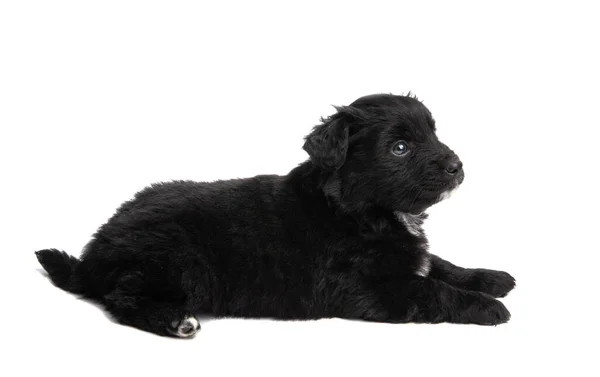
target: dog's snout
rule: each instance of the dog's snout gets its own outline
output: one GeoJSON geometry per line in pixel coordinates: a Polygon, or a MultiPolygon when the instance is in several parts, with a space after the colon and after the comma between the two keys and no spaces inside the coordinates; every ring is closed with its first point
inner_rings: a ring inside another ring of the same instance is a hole
{"type": "Polygon", "coordinates": [[[457,173],[462,167],[462,163],[458,158],[454,158],[456,159],[452,159],[447,165],[446,168],[446,172],[453,175],[457,173]]]}
{"type": "Polygon", "coordinates": [[[447,158],[442,162],[441,166],[448,174],[453,175],[457,174],[462,168],[462,163],[458,157],[457,156],[453,156],[448,158],[447,158]]]}

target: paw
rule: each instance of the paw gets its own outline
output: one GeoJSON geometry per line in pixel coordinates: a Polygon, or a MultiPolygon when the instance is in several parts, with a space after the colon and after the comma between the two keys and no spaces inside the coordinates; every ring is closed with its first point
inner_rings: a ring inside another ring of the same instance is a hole
{"type": "Polygon", "coordinates": [[[472,286],[474,290],[486,293],[494,297],[504,297],[514,288],[516,283],[514,278],[508,273],[501,271],[482,269],[473,269],[472,286]]]}
{"type": "Polygon", "coordinates": [[[188,338],[194,336],[200,328],[200,326],[196,318],[192,316],[188,316],[181,320],[177,320],[173,321],[167,329],[170,334],[179,337],[184,338],[188,338]]]}
{"type": "Polygon", "coordinates": [[[499,301],[491,298],[485,302],[481,302],[472,314],[473,323],[483,325],[496,325],[508,322],[511,316],[511,315],[507,308],[499,301]]]}

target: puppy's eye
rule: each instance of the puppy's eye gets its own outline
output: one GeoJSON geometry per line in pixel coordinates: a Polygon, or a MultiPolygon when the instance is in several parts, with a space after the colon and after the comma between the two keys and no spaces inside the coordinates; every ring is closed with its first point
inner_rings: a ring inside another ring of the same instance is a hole
{"type": "Polygon", "coordinates": [[[407,143],[403,141],[398,141],[398,142],[394,144],[392,151],[393,154],[397,156],[401,156],[406,154],[409,150],[407,143]]]}

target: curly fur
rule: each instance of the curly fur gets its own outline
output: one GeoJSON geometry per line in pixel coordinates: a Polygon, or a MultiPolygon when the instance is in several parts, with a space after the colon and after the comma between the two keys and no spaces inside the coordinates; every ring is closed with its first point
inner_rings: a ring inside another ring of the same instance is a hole
{"type": "Polygon", "coordinates": [[[100,302],[119,322],[162,335],[186,337],[194,334],[198,327],[194,315],[200,313],[216,316],[267,317],[282,319],[310,319],[336,317],[388,322],[441,322],[495,324],[506,322],[510,316],[503,304],[493,298],[503,296],[514,287],[514,279],[502,271],[463,269],[428,253],[427,240],[420,225],[426,216],[424,211],[460,185],[464,177],[460,159],[435,136],[435,123],[428,109],[414,97],[379,94],[360,98],[348,106],[338,107],[335,114],[321,121],[306,138],[304,148],[311,158],[284,176],[268,175],[209,183],[182,181],[153,184],[121,206],[113,217],[97,231],[79,260],[53,248],[35,253],[53,281],[58,287],[100,302]],[[410,148],[404,156],[391,152],[400,139],[410,148]]]}

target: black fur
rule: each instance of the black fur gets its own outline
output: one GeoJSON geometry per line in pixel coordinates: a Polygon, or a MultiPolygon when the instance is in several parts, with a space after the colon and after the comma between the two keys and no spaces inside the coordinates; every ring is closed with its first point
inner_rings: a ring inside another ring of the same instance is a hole
{"type": "Polygon", "coordinates": [[[435,137],[435,124],[428,108],[411,96],[373,95],[361,98],[324,120],[307,137],[304,146],[311,158],[285,176],[265,175],[249,178],[208,183],[185,181],[155,184],[138,193],[133,200],[123,204],[112,218],[97,231],[79,260],[55,249],[37,251],[38,259],[57,286],[100,302],[119,322],[159,334],[184,336],[195,331],[190,321],[183,327],[184,318],[203,313],[216,316],[267,317],[282,319],[308,319],[336,317],[388,322],[446,322],[494,325],[508,321],[510,314],[502,303],[493,298],[506,295],[515,285],[513,277],[503,272],[479,269],[463,269],[428,253],[426,239],[420,226],[426,209],[440,200],[443,193],[457,187],[463,179],[462,165],[455,154],[435,137]],[[405,140],[406,154],[396,143],[405,140]]]}

